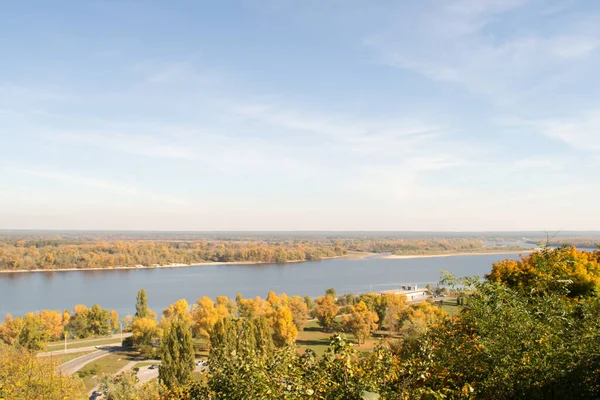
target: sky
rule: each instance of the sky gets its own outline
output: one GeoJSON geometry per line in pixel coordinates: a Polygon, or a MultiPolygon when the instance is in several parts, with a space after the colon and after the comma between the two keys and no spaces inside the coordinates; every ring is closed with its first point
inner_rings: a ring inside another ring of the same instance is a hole
{"type": "Polygon", "coordinates": [[[4,1],[0,15],[0,229],[163,230],[391,230],[395,231],[566,230],[600,230],[600,3],[596,0],[398,0],[82,1],[4,1]]]}

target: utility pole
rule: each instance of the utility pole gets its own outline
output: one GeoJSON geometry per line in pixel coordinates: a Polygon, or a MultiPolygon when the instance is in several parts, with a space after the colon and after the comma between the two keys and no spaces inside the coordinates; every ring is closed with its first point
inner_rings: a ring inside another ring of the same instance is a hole
{"type": "Polygon", "coordinates": [[[65,339],[64,346],[64,353],[68,352],[67,351],[67,333],[65,330],[64,335],[65,339]]]}
{"type": "Polygon", "coordinates": [[[123,337],[122,322],[120,321],[119,320],[120,328],[121,344],[123,343],[123,337]]]}

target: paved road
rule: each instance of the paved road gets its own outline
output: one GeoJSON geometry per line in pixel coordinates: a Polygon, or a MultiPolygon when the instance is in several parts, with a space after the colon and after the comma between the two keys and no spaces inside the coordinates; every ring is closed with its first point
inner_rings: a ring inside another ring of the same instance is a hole
{"type": "MultiPolygon", "coordinates": [[[[139,361],[131,361],[113,375],[115,376],[118,375],[133,368],[139,361]]],[[[99,385],[96,386],[90,390],[89,395],[89,399],[92,400],[100,398],[98,393],[99,385]]]]}
{"type": "MultiPolygon", "coordinates": [[[[99,337],[82,340],[78,340],[70,341],[67,343],[68,345],[74,343],[84,343],[104,340],[109,339],[121,339],[121,334],[114,334],[112,335],[99,337]]],[[[58,341],[54,342],[51,342],[46,345],[50,346],[55,346],[62,345],[65,343],[62,341],[58,341]]],[[[122,334],[123,338],[127,337],[132,336],[132,332],[127,332],[129,333],[124,333],[122,334]]]]}
{"type": "MultiPolygon", "coordinates": [[[[141,385],[146,382],[153,379],[158,378],[159,369],[157,368],[153,369],[149,369],[150,366],[140,368],[137,374],[138,380],[138,385],[141,385]]],[[[195,365],[195,372],[203,372],[206,368],[205,366],[201,366],[195,365]]],[[[160,361],[154,363],[156,364],[160,364],[160,361]]]]}
{"type": "MultiPolygon", "coordinates": [[[[91,345],[86,347],[73,348],[65,350],[63,349],[46,352],[41,352],[37,354],[38,357],[42,357],[56,355],[77,353],[80,352],[84,352],[97,349],[98,347],[113,346],[121,343],[120,339],[120,335],[113,335],[110,337],[101,338],[97,339],[92,339],[83,341],[79,341],[76,343],[92,343],[96,341],[99,341],[114,338],[116,343],[103,344],[96,346],[91,345]]],[[[125,338],[132,335],[131,333],[127,333],[123,334],[124,339],[125,338]]]]}
{"type": "Polygon", "coordinates": [[[145,367],[141,367],[138,372],[137,376],[139,380],[137,385],[141,385],[150,380],[158,377],[158,368],[153,369],[149,369],[150,365],[145,367]]]}
{"type": "Polygon", "coordinates": [[[85,366],[86,364],[96,360],[110,354],[110,350],[102,349],[89,354],[80,357],[67,362],[61,365],[58,370],[60,372],[67,375],[71,375],[73,374],[85,366]]]}
{"type": "Polygon", "coordinates": [[[64,350],[38,353],[37,356],[39,357],[56,356],[66,354],[70,354],[83,352],[92,351],[97,349],[101,347],[114,345],[119,344],[121,343],[117,342],[116,342],[112,344],[107,344],[100,346],[94,346],[84,347],[73,349],[69,349],[65,352],[64,350]]]}

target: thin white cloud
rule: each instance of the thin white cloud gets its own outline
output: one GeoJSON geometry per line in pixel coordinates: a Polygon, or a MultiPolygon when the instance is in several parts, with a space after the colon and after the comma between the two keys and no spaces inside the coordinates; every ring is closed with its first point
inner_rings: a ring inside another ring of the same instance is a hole
{"type": "Polygon", "coordinates": [[[56,139],[76,143],[132,154],[158,158],[191,159],[192,155],[187,147],[152,136],[132,133],[92,133],[57,133],[53,135],[56,139]]]}
{"type": "Polygon", "coordinates": [[[363,43],[370,48],[382,63],[413,71],[435,81],[443,81],[460,85],[472,92],[485,95],[494,103],[513,103],[530,88],[548,84],[550,80],[564,79],[580,62],[590,62],[590,58],[599,54],[600,42],[600,28],[591,23],[579,24],[564,21],[560,32],[536,31],[533,25],[528,29],[522,29],[510,35],[499,35],[488,32],[490,25],[501,29],[511,19],[505,15],[518,8],[535,3],[529,10],[518,15],[538,14],[544,6],[533,1],[473,1],[447,2],[446,6],[432,8],[428,13],[416,13],[408,18],[404,15],[405,23],[399,23],[367,36],[363,43]]]}
{"type": "Polygon", "coordinates": [[[128,69],[142,76],[145,83],[153,85],[202,85],[214,83],[220,81],[219,75],[216,71],[205,69],[200,70],[197,66],[194,66],[187,62],[169,62],[145,61],[129,66],[128,69]]]}
{"type": "Polygon", "coordinates": [[[113,181],[88,177],[70,173],[30,169],[20,169],[16,171],[28,175],[49,180],[61,182],[77,187],[83,186],[97,190],[102,193],[123,196],[147,199],[161,203],[180,206],[189,204],[187,200],[179,197],[154,192],[137,188],[132,185],[113,181]]]}
{"type": "Polygon", "coordinates": [[[600,112],[588,115],[587,117],[576,120],[550,120],[534,122],[534,126],[542,133],[553,139],[561,141],[569,145],[574,148],[582,150],[600,151],[600,112]]]}
{"type": "Polygon", "coordinates": [[[354,118],[345,116],[319,115],[304,111],[299,111],[286,107],[260,104],[235,107],[234,111],[245,117],[288,130],[315,134],[331,141],[340,149],[366,153],[389,152],[389,151],[402,152],[412,149],[426,141],[441,135],[443,129],[439,126],[418,121],[358,121],[354,118]]]}
{"type": "Polygon", "coordinates": [[[445,9],[449,12],[467,17],[471,17],[475,16],[479,17],[484,16],[488,16],[503,12],[520,7],[528,2],[528,0],[456,0],[449,2],[443,2],[445,9]]]}
{"type": "Polygon", "coordinates": [[[551,139],[562,142],[575,149],[586,152],[600,152],[600,111],[583,114],[577,117],[563,118],[530,119],[514,117],[497,119],[497,122],[507,127],[532,132],[543,135],[551,139]]]}

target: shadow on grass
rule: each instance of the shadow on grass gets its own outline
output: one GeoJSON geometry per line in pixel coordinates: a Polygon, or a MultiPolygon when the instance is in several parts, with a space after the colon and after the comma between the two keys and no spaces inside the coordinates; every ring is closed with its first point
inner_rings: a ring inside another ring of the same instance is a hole
{"type": "Polygon", "coordinates": [[[321,332],[326,333],[323,328],[319,327],[304,327],[303,330],[306,331],[317,332],[321,332]]]}
{"type": "Polygon", "coordinates": [[[300,346],[327,346],[329,345],[329,341],[327,340],[296,340],[296,344],[300,346]]]}

